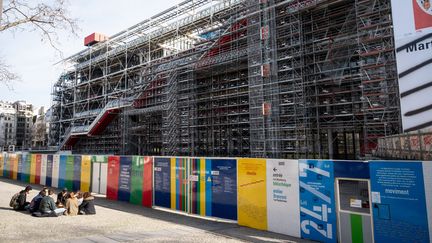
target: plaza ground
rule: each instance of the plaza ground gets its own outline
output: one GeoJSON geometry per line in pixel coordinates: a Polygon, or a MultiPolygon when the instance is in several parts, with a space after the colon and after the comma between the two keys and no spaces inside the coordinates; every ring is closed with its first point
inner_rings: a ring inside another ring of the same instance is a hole
{"type": "MultiPolygon", "coordinates": [[[[8,179],[0,178],[0,242],[72,242],[76,243],[93,242],[202,242],[309,242],[303,240],[279,234],[242,227],[234,223],[191,217],[164,211],[146,208],[122,202],[108,200],[98,195],[95,201],[97,214],[90,216],[83,215],[72,217],[63,216],[56,218],[35,218],[26,213],[13,211],[9,206],[9,202],[12,195],[22,189],[26,184],[8,179]]],[[[28,197],[28,201],[35,196],[42,187],[38,185],[32,185],[33,189],[28,197]]]]}

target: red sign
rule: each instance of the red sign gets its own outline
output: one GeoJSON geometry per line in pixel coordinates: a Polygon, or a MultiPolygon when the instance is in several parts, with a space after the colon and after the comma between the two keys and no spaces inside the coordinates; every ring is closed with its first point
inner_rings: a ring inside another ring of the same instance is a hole
{"type": "Polygon", "coordinates": [[[413,5],[415,24],[415,29],[418,30],[430,27],[432,27],[432,8],[430,0],[413,0],[413,5]]]}
{"type": "Polygon", "coordinates": [[[109,156],[108,159],[108,163],[107,184],[107,190],[106,197],[107,199],[116,200],[118,199],[119,176],[120,172],[120,157],[118,156],[109,156]]]}

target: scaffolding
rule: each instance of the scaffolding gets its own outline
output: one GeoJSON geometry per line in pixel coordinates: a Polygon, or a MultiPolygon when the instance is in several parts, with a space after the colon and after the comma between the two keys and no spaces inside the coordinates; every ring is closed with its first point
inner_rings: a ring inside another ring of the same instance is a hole
{"type": "Polygon", "coordinates": [[[108,41],[95,44],[63,61],[72,65],[53,86],[53,118],[50,131],[50,143],[60,149],[71,149],[74,153],[207,156],[245,156],[276,158],[357,158],[370,154],[376,147],[378,138],[400,132],[401,127],[397,80],[390,6],[390,0],[348,0],[340,1],[318,0],[225,0],[221,1],[196,0],[183,2],[128,29],[110,37],[108,41]]]}

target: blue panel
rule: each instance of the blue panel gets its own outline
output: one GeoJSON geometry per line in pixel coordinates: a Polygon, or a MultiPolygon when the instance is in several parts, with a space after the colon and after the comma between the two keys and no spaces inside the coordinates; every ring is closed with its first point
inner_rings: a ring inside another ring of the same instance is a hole
{"type": "Polygon", "coordinates": [[[120,166],[118,194],[118,200],[121,201],[125,201],[129,202],[130,198],[131,175],[132,163],[132,157],[126,157],[122,156],[120,159],[120,166]]]}
{"type": "Polygon", "coordinates": [[[159,158],[155,157],[154,160],[154,199],[155,205],[160,207],[171,208],[171,177],[170,162],[170,158],[159,158]]]}
{"type": "Polygon", "coordinates": [[[53,159],[53,155],[47,155],[47,164],[46,181],[46,185],[50,187],[52,186],[52,175],[53,159]]]}
{"type": "Polygon", "coordinates": [[[365,162],[353,161],[334,161],[334,177],[352,178],[361,179],[368,179],[370,178],[369,171],[369,163],[365,162]]]}
{"type": "Polygon", "coordinates": [[[66,184],[65,185],[66,175],[66,165],[67,155],[60,155],[59,166],[59,175],[58,184],[58,188],[62,189],[64,188],[66,184]]]}
{"type": "Polygon", "coordinates": [[[206,216],[211,216],[213,215],[212,208],[212,180],[213,182],[211,173],[212,167],[212,162],[210,159],[206,159],[206,164],[205,162],[206,170],[205,168],[206,173],[205,178],[206,178],[205,185],[206,192],[205,193],[205,200],[206,216]]]}
{"type": "Polygon", "coordinates": [[[335,197],[334,194],[334,178],[333,161],[305,160],[299,160],[300,206],[301,237],[304,238],[322,242],[337,243],[336,224],[335,197]]]}
{"type": "Polygon", "coordinates": [[[212,192],[212,216],[226,219],[237,220],[237,164],[235,159],[212,159],[211,162],[212,192]]]}
{"type": "Polygon", "coordinates": [[[429,242],[429,237],[428,224],[424,184],[422,162],[410,162],[374,161],[370,163],[372,205],[375,243],[399,242],[401,243],[420,242],[429,242]]]}
{"type": "Polygon", "coordinates": [[[82,156],[78,155],[76,155],[74,156],[73,173],[73,178],[72,187],[73,191],[81,190],[80,189],[81,171],[81,164],[82,156]]]}

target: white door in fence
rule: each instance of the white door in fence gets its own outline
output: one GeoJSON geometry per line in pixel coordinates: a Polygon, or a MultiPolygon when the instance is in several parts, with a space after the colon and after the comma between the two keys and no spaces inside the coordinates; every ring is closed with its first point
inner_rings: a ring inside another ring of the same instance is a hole
{"type": "Polygon", "coordinates": [[[92,184],[91,191],[94,193],[102,194],[106,195],[107,177],[107,164],[105,163],[97,163],[97,162],[92,164],[92,184]]]}

